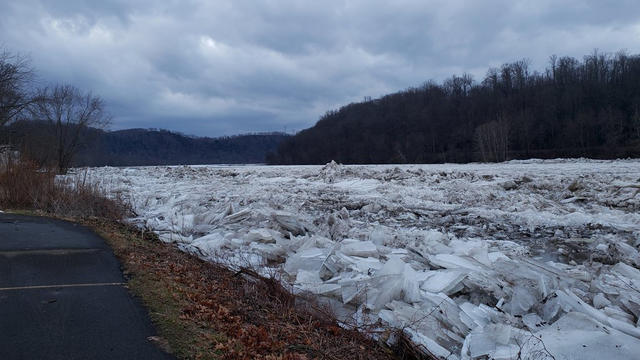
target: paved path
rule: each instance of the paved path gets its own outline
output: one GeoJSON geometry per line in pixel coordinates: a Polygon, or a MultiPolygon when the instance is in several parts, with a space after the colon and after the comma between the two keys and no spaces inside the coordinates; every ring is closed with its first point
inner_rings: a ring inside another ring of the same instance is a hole
{"type": "Polygon", "coordinates": [[[172,359],[147,339],[154,331],[145,309],[128,292],[123,286],[124,279],[118,262],[111,250],[100,237],[86,228],[71,223],[43,218],[0,214],[0,359],[172,359]]]}

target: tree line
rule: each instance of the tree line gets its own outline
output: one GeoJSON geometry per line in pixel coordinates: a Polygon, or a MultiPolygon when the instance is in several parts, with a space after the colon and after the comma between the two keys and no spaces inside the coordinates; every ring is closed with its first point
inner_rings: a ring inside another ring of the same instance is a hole
{"type": "Polygon", "coordinates": [[[15,133],[7,126],[13,123],[31,121],[35,124],[43,124],[48,130],[38,135],[37,139],[31,137],[35,132],[26,134],[21,138],[26,139],[41,152],[47,154],[46,164],[57,168],[60,173],[65,173],[72,164],[75,156],[85,141],[90,140],[86,133],[90,127],[103,128],[109,124],[111,118],[105,110],[104,102],[100,97],[67,84],[58,84],[39,88],[35,86],[35,73],[28,59],[4,50],[0,50],[0,143],[10,143],[27,152],[32,152],[36,149],[26,148],[27,143],[15,143],[15,133]]]}
{"type": "Polygon", "coordinates": [[[93,142],[92,146],[81,149],[76,159],[76,166],[132,166],[214,164],[249,164],[264,163],[266,154],[275,150],[280,142],[288,136],[280,133],[258,133],[214,138],[189,136],[182,134],[160,129],[151,130],[143,129],[130,129],[110,132],[100,131],[93,142]]]}
{"type": "Polygon", "coordinates": [[[489,162],[528,158],[581,157],[603,158],[640,157],[640,55],[630,55],[623,51],[613,54],[595,51],[579,60],[572,57],[550,57],[548,66],[542,71],[531,71],[529,60],[522,60],[489,69],[481,81],[475,81],[471,75],[453,76],[441,83],[429,81],[420,86],[371,100],[347,105],[337,110],[327,112],[315,125],[282,142],[276,151],[268,155],[268,162],[274,164],[321,164],[334,160],[343,163],[429,163],[482,161],[489,162]]]}
{"type": "MultiPolygon", "coordinates": [[[[133,129],[110,131],[87,127],[78,141],[79,145],[73,157],[72,166],[143,166],[166,165],[215,164],[235,164],[264,163],[266,154],[276,149],[278,144],[289,135],[278,133],[260,133],[214,138],[188,136],[180,133],[159,129],[133,129]]],[[[36,162],[38,166],[46,166],[54,160],[50,151],[47,138],[52,136],[53,132],[52,126],[46,122],[28,121],[16,121],[7,127],[15,143],[20,144],[23,155],[36,162]]]]}

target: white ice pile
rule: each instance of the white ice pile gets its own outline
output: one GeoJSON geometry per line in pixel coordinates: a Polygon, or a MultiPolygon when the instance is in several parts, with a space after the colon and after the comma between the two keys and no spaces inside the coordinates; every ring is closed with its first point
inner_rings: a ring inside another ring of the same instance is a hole
{"type": "Polygon", "coordinates": [[[208,259],[227,262],[231,266],[248,264],[266,273],[277,271],[298,291],[309,291],[331,302],[347,324],[377,323],[406,329],[407,335],[439,358],[470,359],[481,358],[636,359],[640,353],[640,194],[640,161],[557,160],[553,161],[517,161],[500,164],[379,166],[342,166],[331,162],[325,166],[261,167],[161,167],[89,169],[90,178],[116,195],[129,200],[138,216],[130,221],[159,233],[161,238],[208,259]]]}

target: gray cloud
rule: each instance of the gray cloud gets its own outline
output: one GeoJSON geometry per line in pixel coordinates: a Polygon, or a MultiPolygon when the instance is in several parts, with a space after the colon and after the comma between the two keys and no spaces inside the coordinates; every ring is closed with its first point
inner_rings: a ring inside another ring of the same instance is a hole
{"type": "Polygon", "coordinates": [[[640,5],[637,1],[516,1],[510,0],[467,1],[421,0],[373,1],[218,1],[197,0],[183,1],[66,1],[25,0],[0,3],[0,44],[10,50],[30,55],[42,83],[67,82],[102,95],[114,116],[113,128],[163,127],[191,134],[212,136],[253,131],[300,129],[310,126],[326,111],[347,103],[418,85],[429,79],[441,80],[455,73],[469,72],[480,80],[488,67],[523,58],[531,59],[533,68],[542,69],[551,54],[581,56],[596,48],[609,53],[625,48],[632,53],[640,52],[640,5]]]}

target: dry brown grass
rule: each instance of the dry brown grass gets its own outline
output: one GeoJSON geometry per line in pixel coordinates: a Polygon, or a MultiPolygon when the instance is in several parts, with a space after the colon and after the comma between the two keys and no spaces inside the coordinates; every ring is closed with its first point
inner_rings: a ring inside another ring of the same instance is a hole
{"type": "Polygon", "coordinates": [[[107,199],[104,193],[96,186],[85,181],[84,177],[80,176],[64,181],[56,180],[54,170],[38,168],[34,163],[25,160],[15,161],[8,161],[0,166],[0,208],[11,209],[31,210],[36,212],[64,217],[80,218],[97,217],[120,220],[125,216],[127,209],[121,202],[107,199]]]}

